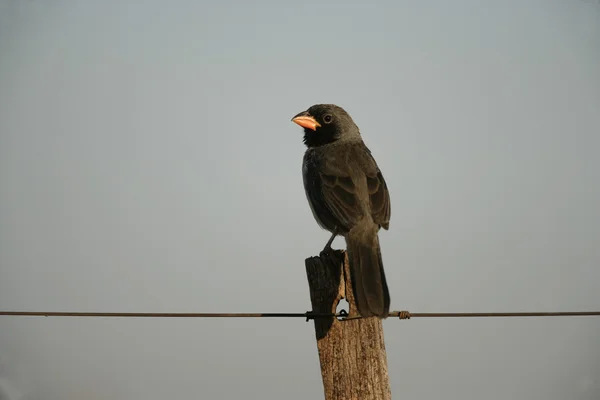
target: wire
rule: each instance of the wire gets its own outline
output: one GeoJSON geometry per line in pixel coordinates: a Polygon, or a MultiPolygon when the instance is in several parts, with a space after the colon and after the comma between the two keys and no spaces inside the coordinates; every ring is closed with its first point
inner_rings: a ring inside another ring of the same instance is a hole
{"type": "Polygon", "coordinates": [[[329,313],[322,314],[309,312],[303,313],[140,313],[84,312],[38,312],[18,311],[14,312],[6,311],[0,311],[0,315],[25,316],[65,317],[130,317],[137,318],[141,317],[162,318],[254,318],[292,318],[296,317],[303,318],[331,318],[338,315],[329,313]]]}
{"type": "Polygon", "coordinates": [[[411,313],[407,311],[393,312],[393,314],[401,319],[419,318],[427,318],[470,317],[545,317],[568,316],[600,316],[600,311],[589,311],[567,312],[503,312],[481,313],[411,313]]]}
{"type": "MultiPolygon", "coordinates": [[[[348,317],[348,313],[342,309],[338,314],[306,312],[304,313],[129,313],[107,312],[47,312],[25,311],[0,311],[0,316],[33,316],[56,317],[104,317],[139,318],[304,318],[307,320],[321,318],[326,318],[357,319],[357,317],[348,317]]],[[[389,314],[390,317],[396,317],[400,319],[423,318],[454,318],[477,317],[546,317],[569,316],[600,316],[600,311],[554,312],[502,312],[480,313],[461,312],[455,313],[411,313],[408,311],[394,311],[389,314]]]]}

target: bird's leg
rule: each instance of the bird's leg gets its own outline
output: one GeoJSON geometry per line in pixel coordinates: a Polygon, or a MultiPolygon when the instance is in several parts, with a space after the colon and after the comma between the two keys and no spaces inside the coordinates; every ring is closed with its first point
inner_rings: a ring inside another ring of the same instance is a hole
{"type": "Polygon", "coordinates": [[[331,236],[327,243],[326,244],[323,250],[323,252],[327,252],[331,250],[332,250],[331,245],[335,238],[338,234],[338,231],[337,226],[333,231],[331,236]]]}

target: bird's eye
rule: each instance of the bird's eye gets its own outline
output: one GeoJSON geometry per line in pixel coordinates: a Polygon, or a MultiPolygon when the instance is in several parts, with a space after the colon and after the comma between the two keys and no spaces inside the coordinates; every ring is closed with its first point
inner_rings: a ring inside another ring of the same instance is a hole
{"type": "Polygon", "coordinates": [[[330,115],[325,115],[323,119],[324,122],[328,124],[332,122],[332,116],[330,115]]]}

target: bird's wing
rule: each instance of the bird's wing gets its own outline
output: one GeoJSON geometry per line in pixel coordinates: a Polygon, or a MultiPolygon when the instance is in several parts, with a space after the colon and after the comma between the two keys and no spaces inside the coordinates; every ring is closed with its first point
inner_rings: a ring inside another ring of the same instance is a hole
{"type": "Polygon", "coordinates": [[[391,215],[391,205],[389,191],[384,178],[380,170],[369,149],[365,147],[367,156],[364,161],[365,166],[364,168],[367,179],[367,183],[370,203],[371,215],[375,223],[387,230],[389,227],[389,223],[391,215]]]}
{"type": "Polygon", "coordinates": [[[389,194],[383,177],[368,149],[363,145],[355,145],[348,149],[339,149],[314,162],[305,162],[305,184],[308,198],[316,218],[325,227],[330,230],[337,228],[343,231],[349,231],[365,213],[365,207],[361,204],[360,193],[368,193],[371,213],[375,223],[387,229],[389,225],[390,207],[389,194]],[[359,176],[366,176],[366,179],[360,179],[359,176]],[[360,184],[368,186],[360,188],[360,184]]]}
{"type": "Polygon", "coordinates": [[[336,171],[336,168],[324,168],[319,175],[321,186],[322,195],[326,206],[336,222],[336,226],[343,231],[347,231],[351,229],[363,215],[363,208],[357,195],[357,189],[350,174],[340,171],[336,171]]]}

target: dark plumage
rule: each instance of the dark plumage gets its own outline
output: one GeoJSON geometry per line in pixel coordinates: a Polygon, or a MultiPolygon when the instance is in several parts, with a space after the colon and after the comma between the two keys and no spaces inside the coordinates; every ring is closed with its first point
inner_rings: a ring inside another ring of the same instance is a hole
{"type": "Polygon", "coordinates": [[[381,227],[388,230],[391,211],[389,193],[386,183],[371,153],[362,140],[359,130],[348,113],[340,107],[332,104],[318,104],[295,116],[292,120],[304,128],[304,142],[308,148],[304,156],[303,165],[303,176],[306,195],[315,219],[321,227],[331,232],[332,236],[326,246],[326,251],[336,235],[343,235],[346,241],[354,292],[359,313],[366,317],[370,316],[387,317],[389,312],[390,298],[383,267],[378,237],[378,232],[381,227]]]}

